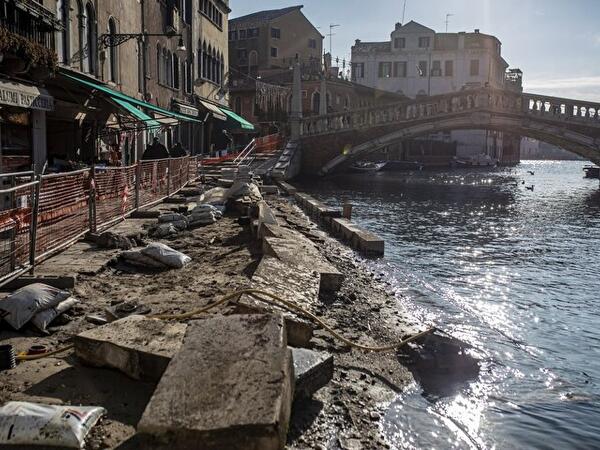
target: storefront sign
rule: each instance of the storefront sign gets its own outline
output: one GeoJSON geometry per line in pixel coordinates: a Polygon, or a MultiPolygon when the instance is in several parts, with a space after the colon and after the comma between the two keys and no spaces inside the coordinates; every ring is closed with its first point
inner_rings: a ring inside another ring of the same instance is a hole
{"type": "Polygon", "coordinates": [[[0,85],[0,103],[3,104],[24,108],[48,111],[54,111],[54,100],[51,96],[42,94],[34,87],[23,86],[27,90],[19,90],[5,87],[4,85],[0,85]]]}
{"type": "Polygon", "coordinates": [[[175,110],[176,110],[181,113],[184,114],[195,117],[196,116],[198,116],[198,109],[197,109],[193,107],[178,103],[174,103],[173,105],[175,110]]]}

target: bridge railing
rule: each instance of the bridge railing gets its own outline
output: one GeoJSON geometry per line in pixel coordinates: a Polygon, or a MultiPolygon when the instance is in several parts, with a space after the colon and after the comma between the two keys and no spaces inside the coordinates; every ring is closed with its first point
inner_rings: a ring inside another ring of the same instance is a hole
{"type": "Polygon", "coordinates": [[[600,104],[596,103],[502,90],[486,88],[482,89],[462,91],[455,93],[410,100],[383,105],[305,118],[301,121],[301,136],[310,136],[405,122],[425,121],[434,118],[441,118],[469,111],[496,112],[542,116],[546,120],[572,121],[600,126],[600,104]]]}
{"type": "Polygon", "coordinates": [[[531,115],[540,116],[546,119],[574,121],[581,123],[600,125],[600,103],[596,103],[536,94],[522,93],[526,114],[531,115]]]}
{"type": "Polygon", "coordinates": [[[486,110],[521,113],[523,108],[521,94],[513,92],[489,89],[480,89],[429,97],[422,99],[409,100],[373,107],[359,109],[319,116],[308,117],[301,121],[301,132],[302,136],[318,135],[346,130],[357,129],[390,124],[395,123],[429,119],[433,117],[440,117],[449,116],[467,111],[486,110]]]}

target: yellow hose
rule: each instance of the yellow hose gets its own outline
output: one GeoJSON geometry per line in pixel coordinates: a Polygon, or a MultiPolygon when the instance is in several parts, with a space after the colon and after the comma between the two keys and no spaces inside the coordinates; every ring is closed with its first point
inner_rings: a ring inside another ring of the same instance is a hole
{"type": "Polygon", "coordinates": [[[182,320],[189,319],[206,312],[221,305],[234,298],[244,295],[248,295],[263,303],[274,304],[281,306],[293,312],[301,314],[315,322],[337,339],[351,347],[370,352],[382,352],[394,350],[433,332],[437,329],[431,328],[416,334],[406,339],[384,346],[367,346],[353,342],[338,333],[329,326],[318,317],[310,312],[299,306],[274,294],[262,290],[254,289],[245,289],[229,294],[212,304],[186,313],[178,314],[165,314],[148,316],[151,318],[165,320],[182,320]],[[261,297],[266,295],[269,299],[261,297]]]}
{"type": "Polygon", "coordinates": [[[16,355],[16,359],[20,361],[28,361],[35,360],[51,356],[56,354],[61,353],[70,349],[75,345],[71,344],[64,347],[51,351],[43,353],[33,355],[29,355],[25,353],[20,353],[16,355]]]}

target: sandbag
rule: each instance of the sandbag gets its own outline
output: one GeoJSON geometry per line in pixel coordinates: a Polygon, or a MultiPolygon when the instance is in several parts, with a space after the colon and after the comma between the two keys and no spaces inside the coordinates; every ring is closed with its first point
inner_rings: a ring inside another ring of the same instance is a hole
{"type": "Polygon", "coordinates": [[[33,445],[56,446],[72,448],[83,448],[85,439],[91,429],[106,412],[105,408],[99,407],[59,406],[13,401],[5,404],[0,410],[0,444],[21,445],[33,445]]]}
{"type": "Polygon", "coordinates": [[[164,223],[149,229],[149,235],[155,238],[160,238],[167,237],[172,235],[177,234],[178,231],[172,223],[164,223]]]}
{"type": "Polygon", "coordinates": [[[166,245],[161,243],[152,243],[140,251],[144,255],[150,257],[164,264],[169,267],[176,268],[182,268],[191,261],[191,258],[183,253],[173,249],[166,245]]]}
{"type": "Polygon", "coordinates": [[[120,254],[124,261],[135,266],[153,269],[158,269],[163,270],[167,268],[167,266],[161,262],[156,260],[149,256],[142,254],[141,251],[125,251],[120,254]]]}
{"type": "Polygon", "coordinates": [[[204,193],[200,197],[200,202],[202,203],[214,205],[225,205],[228,199],[227,194],[227,189],[219,187],[216,187],[204,193]]]}
{"type": "Polygon", "coordinates": [[[31,319],[31,323],[42,332],[46,332],[48,325],[57,317],[65,312],[69,310],[74,306],[80,302],[75,297],[70,297],[67,299],[62,301],[56,306],[42,311],[38,313],[31,319]]]}
{"type": "Polygon", "coordinates": [[[177,222],[181,221],[185,221],[187,219],[182,214],[176,213],[169,213],[167,214],[163,214],[158,217],[158,222],[161,223],[177,222]]]}
{"type": "Polygon", "coordinates": [[[30,321],[33,316],[41,311],[54,307],[71,295],[68,291],[61,290],[42,283],[35,283],[24,287],[16,291],[0,301],[0,317],[13,328],[17,330],[30,321]]]}

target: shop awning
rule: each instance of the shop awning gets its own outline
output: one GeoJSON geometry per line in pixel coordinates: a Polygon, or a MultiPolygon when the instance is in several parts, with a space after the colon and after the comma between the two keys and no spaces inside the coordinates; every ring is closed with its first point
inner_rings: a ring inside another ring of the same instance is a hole
{"type": "Polygon", "coordinates": [[[87,87],[104,93],[111,97],[111,99],[116,101],[117,99],[128,103],[131,105],[138,106],[161,116],[163,116],[154,118],[159,122],[163,122],[160,118],[169,119],[175,119],[201,123],[202,121],[196,118],[164,109],[152,104],[140,100],[109,88],[104,85],[77,77],[68,73],[62,72],[62,75],[87,87]]]}
{"type": "Polygon", "coordinates": [[[225,108],[219,108],[220,110],[240,125],[242,129],[252,131],[254,131],[254,125],[253,125],[249,122],[234,112],[225,108]]]}
{"type": "Polygon", "coordinates": [[[146,128],[151,129],[161,128],[161,123],[134,106],[134,105],[126,101],[116,98],[112,98],[112,100],[138,120],[144,123],[146,128]]]}
{"type": "Polygon", "coordinates": [[[44,111],[54,111],[54,98],[43,88],[37,86],[10,81],[0,81],[0,104],[44,111]]]}
{"type": "Polygon", "coordinates": [[[206,108],[212,115],[214,117],[221,120],[225,121],[227,120],[227,116],[216,106],[215,105],[205,101],[201,100],[200,101],[200,102],[204,108],[206,108]]]}

